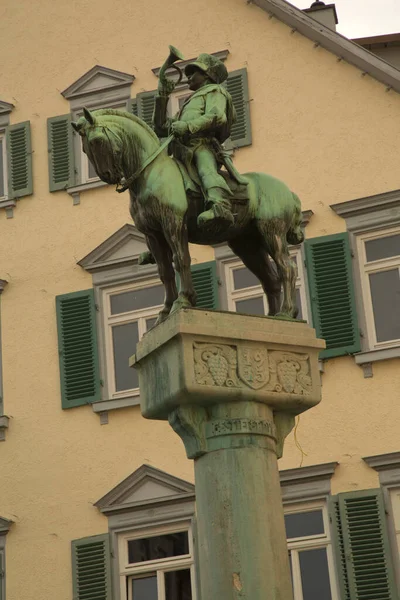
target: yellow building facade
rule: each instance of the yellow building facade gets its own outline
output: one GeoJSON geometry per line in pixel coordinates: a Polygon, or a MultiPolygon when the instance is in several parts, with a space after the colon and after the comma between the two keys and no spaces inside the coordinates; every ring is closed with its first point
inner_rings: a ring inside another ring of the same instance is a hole
{"type": "MultiPolygon", "coordinates": [[[[165,422],[147,421],[141,417],[136,377],[125,361],[160,309],[160,284],[154,266],[139,267],[137,261],[146,244],[129,217],[127,196],[100,182],[80,149],[80,141],[68,123],[79,116],[84,108],[117,107],[150,120],[159,70],[172,42],[190,59],[205,51],[223,59],[230,74],[228,85],[240,117],[230,145],[238,171],[263,170],[285,181],[302,200],[306,245],[291,250],[298,267],[298,300],[302,315],[329,344],[321,359],[322,403],[301,417],[287,440],[280,468],[295,600],[396,599],[400,582],[400,450],[399,446],[400,268],[400,71],[282,0],[205,0],[201,3],[151,0],[144,4],[122,2],[115,8],[102,0],[75,4],[5,0],[1,8],[3,63],[0,92],[0,290],[1,298],[0,443],[1,470],[0,519],[0,600],[143,600],[186,600],[197,597],[194,524],[195,494],[192,462],[186,458],[182,442],[165,422]],[[66,359],[72,343],[77,351],[70,364],[66,359]],[[82,354],[78,353],[80,332],[84,336],[82,354]]],[[[267,310],[259,285],[224,245],[215,248],[191,246],[193,272],[198,286],[204,285],[204,307],[259,314],[267,310]]],[[[179,109],[189,91],[183,83],[171,98],[170,114],[179,109]]]]}

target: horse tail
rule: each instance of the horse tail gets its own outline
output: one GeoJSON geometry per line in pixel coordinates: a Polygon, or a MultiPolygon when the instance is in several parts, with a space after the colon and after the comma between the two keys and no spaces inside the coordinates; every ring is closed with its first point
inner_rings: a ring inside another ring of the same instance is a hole
{"type": "Polygon", "coordinates": [[[301,226],[302,222],[302,215],[300,199],[298,197],[295,193],[292,193],[293,199],[295,204],[295,208],[291,225],[287,232],[286,237],[288,243],[292,245],[297,245],[302,243],[305,239],[303,231],[301,226]]]}

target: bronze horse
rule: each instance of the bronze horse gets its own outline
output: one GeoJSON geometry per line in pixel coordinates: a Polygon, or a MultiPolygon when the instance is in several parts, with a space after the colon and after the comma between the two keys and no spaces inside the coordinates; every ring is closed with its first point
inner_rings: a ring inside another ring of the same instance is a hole
{"type": "Polygon", "coordinates": [[[247,182],[245,199],[236,194],[232,201],[235,223],[224,232],[199,230],[196,217],[205,209],[200,193],[197,197],[188,196],[179,166],[163,147],[152,129],[139,118],[127,112],[111,109],[96,110],[92,113],[85,109],[84,114],[73,126],[82,138],[83,151],[87,154],[101,180],[109,184],[123,185],[130,193],[130,213],[138,230],[144,234],[149,249],[157,264],[160,278],[165,288],[165,301],[156,323],[163,321],[171,312],[183,307],[195,306],[196,299],[192,281],[188,242],[209,245],[225,242],[260,281],[268,300],[269,315],[296,316],[295,294],[296,266],[289,257],[288,244],[300,244],[305,239],[301,227],[302,214],[299,198],[282,182],[264,173],[248,173],[242,176],[247,182]],[[178,295],[175,275],[175,270],[179,273],[180,290],[178,295]],[[283,289],[283,301],[281,306],[281,289],[283,289]],[[271,263],[270,258],[275,262],[276,270],[271,263]]]}

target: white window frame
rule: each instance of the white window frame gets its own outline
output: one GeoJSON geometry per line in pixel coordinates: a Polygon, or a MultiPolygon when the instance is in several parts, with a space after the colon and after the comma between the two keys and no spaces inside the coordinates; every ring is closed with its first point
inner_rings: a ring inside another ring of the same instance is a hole
{"type": "Polygon", "coordinates": [[[169,100],[167,112],[169,117],[174,117],[180,111],[179,104],[179,99],[187,97],[194,93],[187,88],[171,94],[169,100]]]}
{"type": "Polygon", "coordinates": [[[7,158],[6,137],[6,133],[5,129],[0,129],[0,139],[2,142],[2,147],[3,169],[3,176],[4,192],[3,196],[0,196],[0,201],[8,198],[8,171],[7,158]]]}
{"type": "Polygon", "coordinates": [[[372,298],[369,281],[369,273],[381,272],[398,267],[400,278],[400,256],[393,257],[367,262],[365,242],[381,238],[387,237],[394,234],[400,234],[400,226],[393,228],[382,229],[361,234],[357,236],[357,248],[359,259],[359,263],[361,282],[361,286],[365,310],[365,316],[367,328],[368,349],[384,349],[400,345],[400,338],[382,342],[377,341],[373,309],[372,298]]]}
{"type": "Polygon", "coordinates": [[[109,397],[111,400],[135,396],[139,396],[139,388],[134,388],[118,391],[116,390],[115,373],[115,363],[112,339],[112,327],[117,324],[124,324],[134,322],[138,322],[138,336],[140,341],[146,331],[146,320],[153,317],[157,317],[163,305],[159,305],[128,312],[115,315],[111,315],[111,296],[137,289],[144,289],[156,286],[160,286],[161,282],[157,279],[152,279],[144,282],[140,281],[133,283],[103,289],[103,323],[105,335],[105,348],[106,358],[107,378],[109,397]]]}
{"type": "Polygon", "coordinates": [[[398,487],[389,488],[388,491],[390,497],[390,501],[392,509],[393,527],[397,545],[398,554],[400,557],[400,487],[396,486],[398,487]]]}
{"type": "Polygon", "coordinates": [[[196,578],[194,558],[194,550],[192,526],[190,519],[179,523],[175,523],[132,530],[118,535],[119,576],[120,580],[120,600],[132,600],[131,593],[131,586],[126,586],[126,579],[130,580],[135,576],[157,574],[158,600],[165,600],[164,573],[170,571],[174,571],[190,569],[192,588],[192,600],[196,600],[196,578]],[[189,554],[176,557],[142,562],[131,565],[128,560],[128,541],[135,539],[139,539],[182,532],[188,532],[189,554]]]}
{"type": "MultiPolygon", "coordinates": [[[[224,261],[228,301],[228,310],[236,312],[236,301],[254,298],[263,298],[264,311],[266,315],[268,310],[267,298],[262,288],[261,284],[246,288],[235,290],[233,276],[233,272],[237,269],[245,266],[241,260],[237,258],[233,258],[232,260],[224,261]]],[[[302,318],[309,322],[309,314],[307,302],[304,267],[302,254],[300,248],[294,248],[290,250],[290,256],[296,259],[298,273],[296,281],[296,288],[299,289],[302,309],[302,318]]]]}
{"type": "Polygon", "coordinates": [[[330,523],[327,504],[324,500],[307,502],[301,502],[293,504],[284,504],[284,514],[303,513],[322,509],[322,513],[325,533],[291,539],[287,541],[288,549],[291,554],[292,569],[294,596],[294,600],[303,600],[302,585],[299,557],[299,551],[311,549],[326,548],[328,565],[328,569],[331,587],[332,600],[340,600],[338,589],[337,580],[330,528],[330,523]]]}

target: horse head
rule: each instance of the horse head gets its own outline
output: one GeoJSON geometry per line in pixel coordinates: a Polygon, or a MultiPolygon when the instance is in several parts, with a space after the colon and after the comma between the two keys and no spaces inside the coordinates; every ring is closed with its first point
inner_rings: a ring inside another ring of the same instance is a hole
{"type": "Polygon", "coordinates": [[[107,123],[107,119],[102,116],[97,117],[95,113],[91,113],[88,109],[84,108],[82,117],[76,122],[71,123],[75,131],[81,136],[83,152],[87,155],[100,179],[109,184],[116,184],[120,182],[123,175],[121,163],[122,149],[123,143],[116,127],[112,127],[112,123],[107,123]]]}

